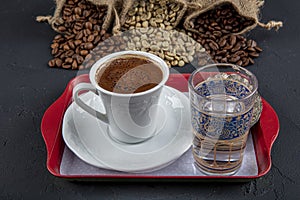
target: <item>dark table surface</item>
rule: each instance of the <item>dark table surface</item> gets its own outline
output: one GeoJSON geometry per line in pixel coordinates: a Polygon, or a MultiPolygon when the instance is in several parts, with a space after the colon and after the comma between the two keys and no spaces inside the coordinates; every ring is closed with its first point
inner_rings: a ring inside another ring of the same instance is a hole
{"type": "Polygon", "coordinates": [[[51,58],[49,45],[55,34],[48,25],[35,22],[35,16],[43,14],[52,14],[54,7],[54,0],[39,1],[35,0],[12,0],[10,1],[2,1],[0,9],[0,65],[2,70],[0,81],[1,92],[0,109],[0,199],[97,199],[101,198],[110,199],[147,199],[204,199],[209,198],[214,199],[299,199],[300,193],[300,152],[299,148],[300,138],[300,72],[299,68],[300,48],[300,17],[299,13],[300,1],[295,0],[285,1],[267,1],[263,9],[262,16],[263,21],[274,19],[281,19],[284,23],[284,28],[278,31],[268,31],[258,28],[250,33],[249,37],[255,39],[264,50],[260,58],[256,59],[256,64],[247,68],[257,75],[261,94],[274,108],[278,114],[281,126],[280,132],[272,150],[272,168],[267,175],[259,179],[246,183],[161,183],[157,182],[147,183],[87,183],[71,182],[54,177],[46,170],[46,152],[40,129],[41,120],[44,112],[60,95],[69,81],[76,76],[77,72],[58,69],[52,69],[47,66],[47,62],[51,58]]]}

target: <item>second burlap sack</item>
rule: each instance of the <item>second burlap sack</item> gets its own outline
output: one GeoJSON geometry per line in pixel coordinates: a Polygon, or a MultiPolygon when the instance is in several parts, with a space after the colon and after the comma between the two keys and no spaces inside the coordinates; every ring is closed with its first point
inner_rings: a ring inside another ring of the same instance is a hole
{"type": "Polygon", "coordinates": [[[124,31],[129,29],[138,28],[145,28],[149,27],[160,28],[170,30],[176,27],[182,19],[187,9],[187,3],[183,0],[124,0],[122,3],[122,8],[120,13],[118,17],[119,19],[119,23],[116,23],[114,29],[114,35],[119,31],[124,31]]]}
{"type": "Polygon", "coordinates": [[[278,29],[284,25],[281,21],[271,21],[266,24],[260,22],[259,18],[260,12],[260,8],[263,6],[264,2],[263,0],[188,0],[187,6],[193,11],[185,18],[184,24],[184,28],[189,31],[197,33],[199,31],[193,28],[193,20],[197,18],[201,15],[205,13],[215,9],[216,7],[221,6],[225,4],[228,4],[232,6],[238,14],[248,20],[253,22],[244,27],[238,32],[233,34],[242,34],[253,29],[257,26],[260,26],[269,30],[273,28],[278,29]]]}

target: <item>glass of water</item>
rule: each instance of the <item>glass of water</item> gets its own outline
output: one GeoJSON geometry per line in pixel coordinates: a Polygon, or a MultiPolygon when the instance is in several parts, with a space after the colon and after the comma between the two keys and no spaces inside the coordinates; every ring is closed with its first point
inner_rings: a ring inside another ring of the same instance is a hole
{"type": "Polygon", "coordinates": [[[193,144],[193,154],[196,166],[204,173],[214,175],[231,175],[237,172],[241,165],[252,118],[253,107],[257,93],[258,83],[254,74],[244,68],[231,64],[212,64],[200,68],[194,71],[190,77],[189,82],[189,90],[191,109],[192,124],[194,137],[193,144]]]}

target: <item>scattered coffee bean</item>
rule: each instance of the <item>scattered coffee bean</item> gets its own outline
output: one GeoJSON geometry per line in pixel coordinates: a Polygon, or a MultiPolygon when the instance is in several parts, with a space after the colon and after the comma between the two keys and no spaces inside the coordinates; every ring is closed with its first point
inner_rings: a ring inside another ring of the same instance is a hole
{"type": "Polygon", "coordinates": [[[55,63],[57,67],[61,67],[62,65],[62,60],[58,58],[56,58],[55,61],[55,63]]]}
{"type": "Polygon", "coordinates": [[[71,67],[71,65],[67,63],[63,63],[62,66],[62,68],[66,69],[70,69],[71,67]]]}
{"type": "Polygon", "coordinates": [[[48,64],[50,67],[54,67],[56,65],[55,60],[56,59],[53,59],[49,61],[48,64]]]}
{"type": "Polygon", "coordinates": [[[78,65],[76,60],[73,60],[72,65],[72,69],[78,69],[78,65]]]}

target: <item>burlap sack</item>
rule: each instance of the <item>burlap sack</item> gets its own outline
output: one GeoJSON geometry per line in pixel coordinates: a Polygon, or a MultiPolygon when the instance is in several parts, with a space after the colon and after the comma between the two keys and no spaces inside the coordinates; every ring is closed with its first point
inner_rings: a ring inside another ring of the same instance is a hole
{"type": "MultiPolygon", "coordinates": [[[[126,20],[126,17],[128,12],[132,7],[135,1],[141,1],[139,0],[123,0],[122,5],[121,13],[118,15],[119,23],[115,23],[114,27],[113,29],[115,34],[120,33],[121,29],[122,31],[122,26],[123,26],[126,20]]],[[[182,19],[187,9],[187,5],[185,0],[170,0],[170,2],[174,2],[179,4],[183,7],[177,13],[177,18],[175,22],[173,24],[174,27],[176,27],[182,19]]],[[[150,0],[146,0],[148,1],[150,0]]]]}
{"type": "Polygon", "coordinates": [[[281,21],[270,21],[266,24],[260,22],[259,19],[260,9],[263,5],[264,4],[264,0],[188,0],[187,6],[195,11],[190,14],[190,15],[186,17],[183,25],[186,30],[197,33],[198,31],[192,28],[191,22],[200,15],[208,11],[212,10],[218,6],[225,4],[231,4],[237,12],[241,16],[253,21],[252,25],[249,25],[239,32],[234,34],[242,34],[255,28],[257,25],[267,29],[268,30],[274,28],[277,30],[284,25],[281,21]]]}
{"type": "Polygon", "coordinates": [[[202,0],[186,0],[187,8],[188,6],[188,11],[193,11],[194,13],[195,9],[202,9],[203,5],[202,4],[202,0]]]}
{"type": "MultiPolygon", "coordinates": [[[[51,26],[56,32],[61,32],[57,29],[57,25],[59,25],[62,20],[61,16],[63,8],[67,0],[55,0],[56,6],[53,16],[50,15],[46,16],[39,16],[35,19],[39,22],[44,22],[44,21],[48,22],[51,26]]],[[[115,15],[114,8],[115,1],[120,1],[118,0],[85,0],[95,5],[100,6],[107,6],[107,14],[106,16],[103,24],[102,27],[103,30],[108,30],[113,20],[115,15]]]]}

